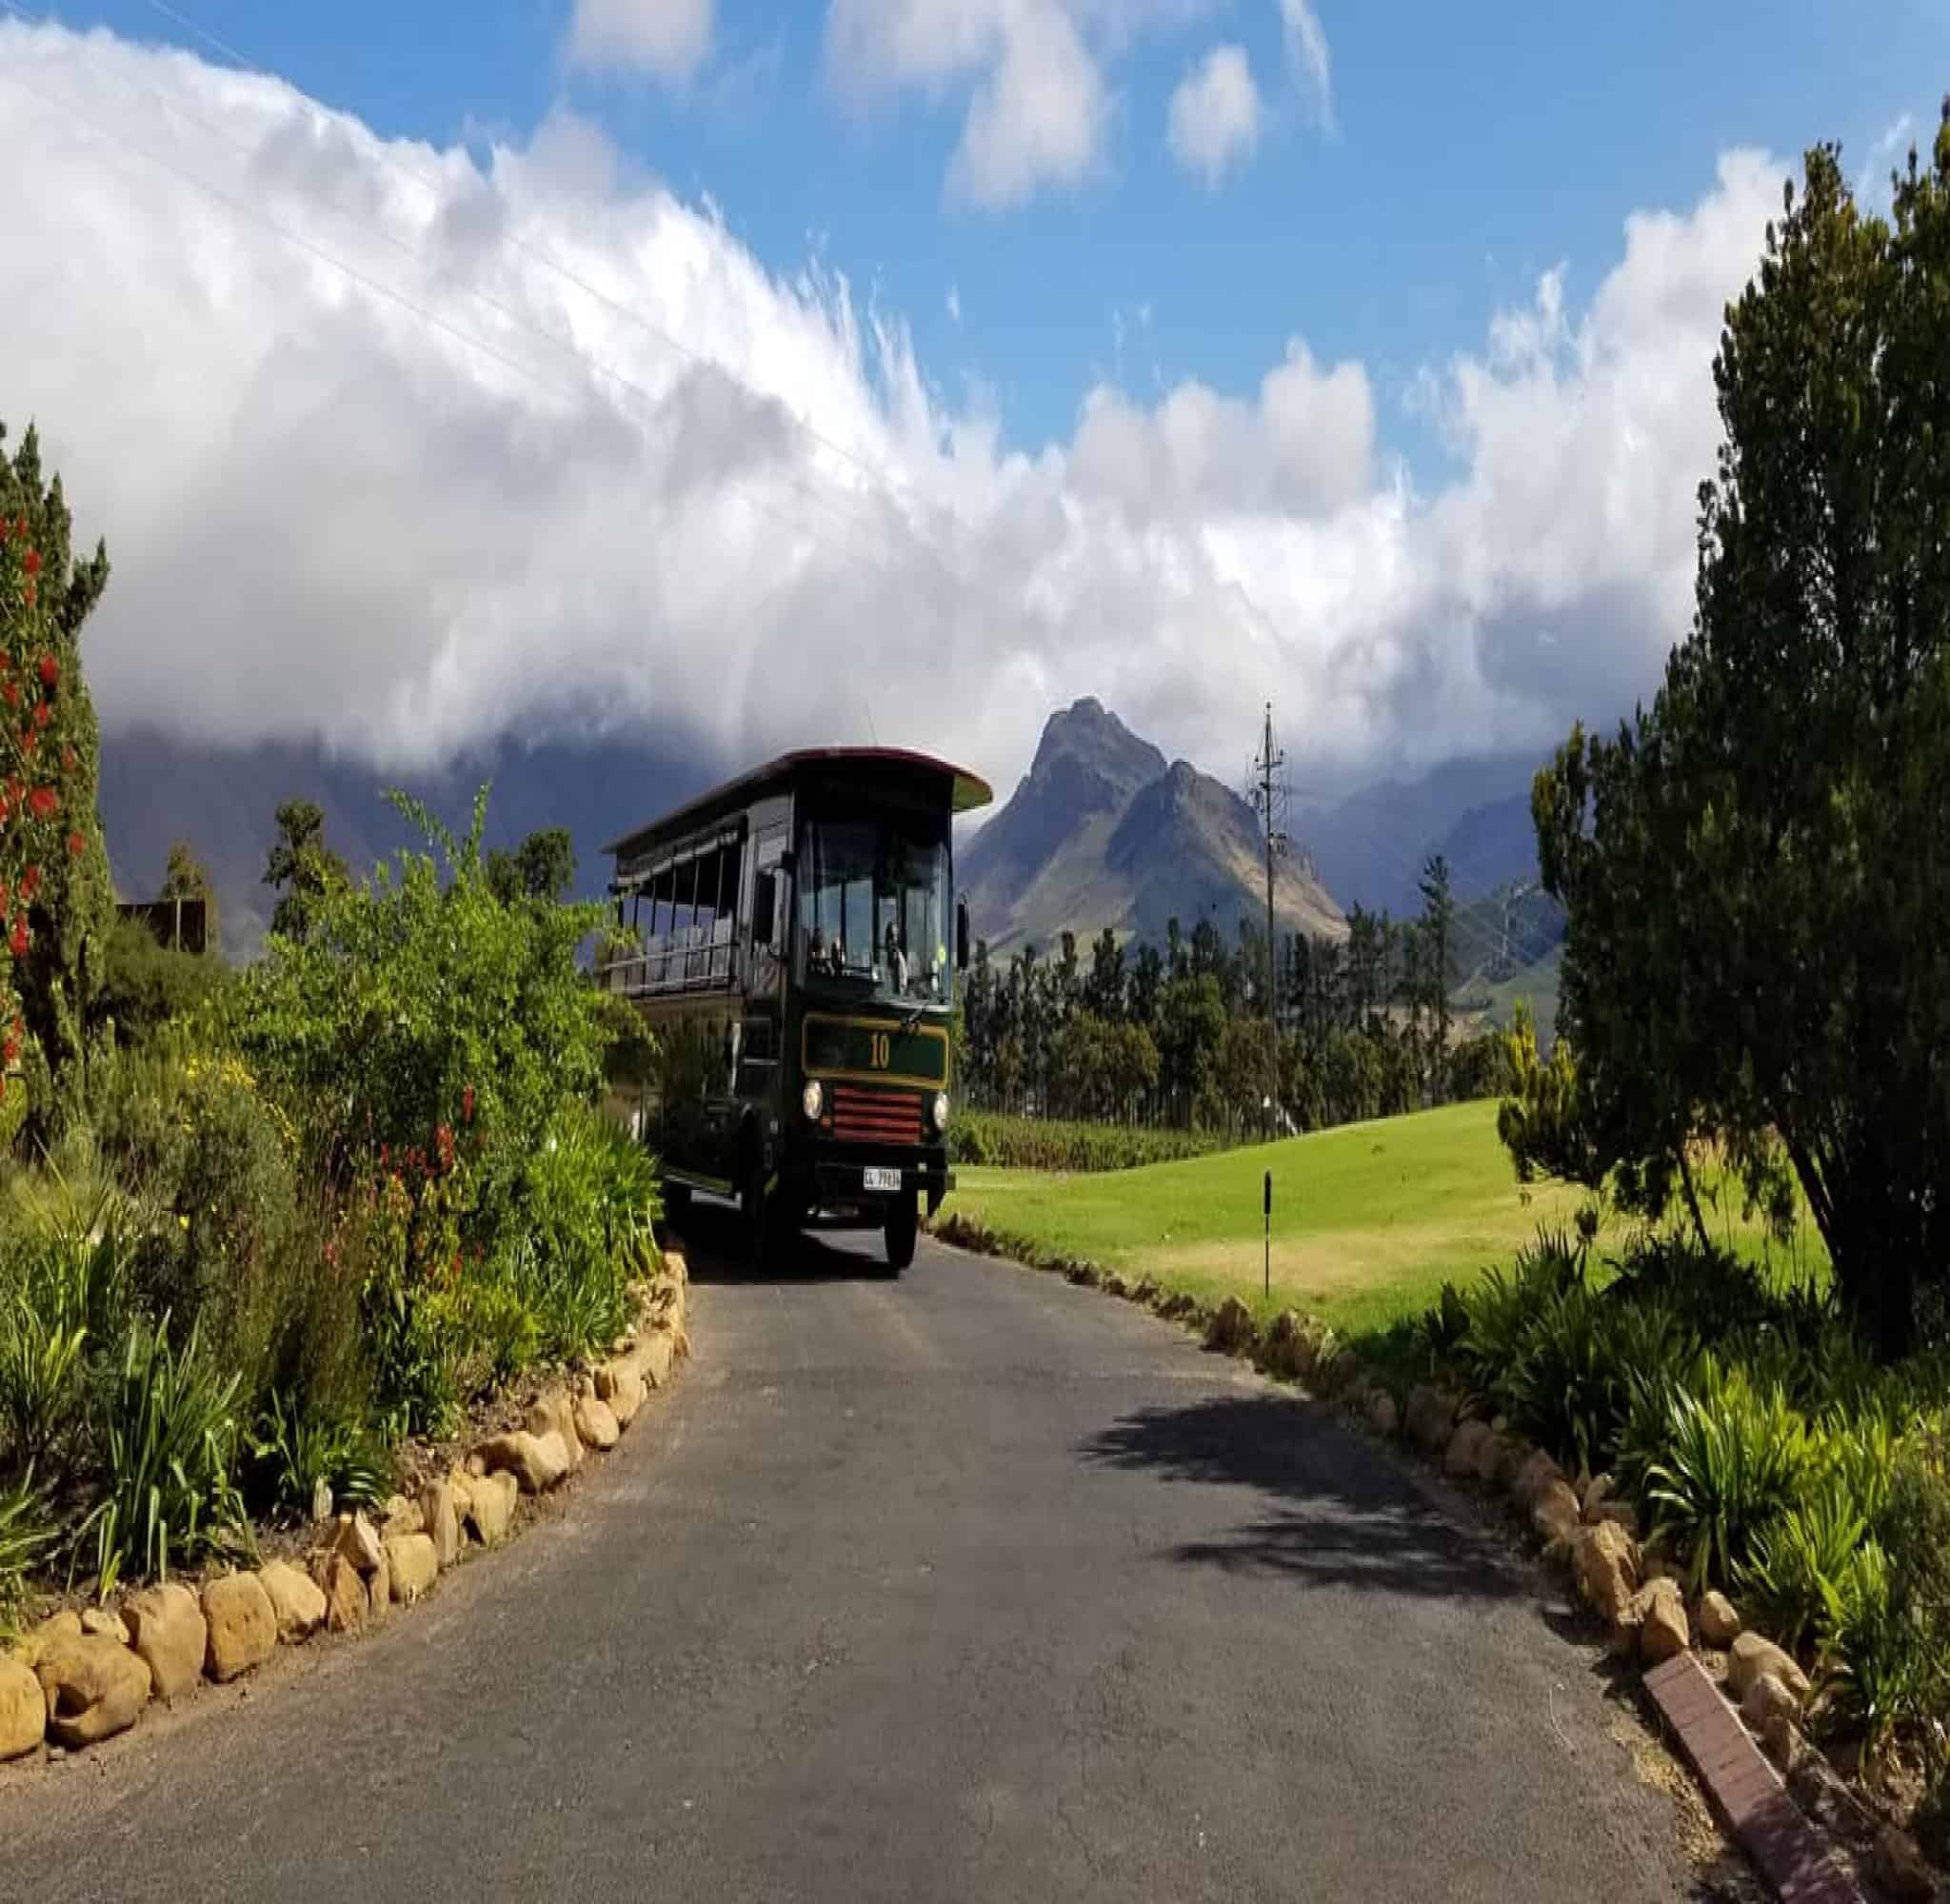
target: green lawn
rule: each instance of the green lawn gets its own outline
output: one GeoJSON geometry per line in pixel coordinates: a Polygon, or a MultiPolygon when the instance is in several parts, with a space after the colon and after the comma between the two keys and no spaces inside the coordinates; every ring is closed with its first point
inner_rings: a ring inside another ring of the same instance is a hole
{"type": "MultiPolygon", "coordinates": [[[[947,1207],[1039,1249],[1142,1274],[1211,1301],[1237,1293],[1260,1311],[1292,1305],[1350,1332],[1378,1326],[1428,1304],[1446,1279],[1466,1279],[1494,1262],[1506,1262],[1542,1223],[1569,1226],[1582,1194],[1557,1184],[1520,1188],[1496,1134],[1496,1104],[1479,1101],[1138,1170],[1092,1175],[1057,1175],[962,1167],[947,1207]],[[1263,1299],[1262,1181],[1270,1167],[1274,1180],[1271,1299],[1263,1299]]],[[[1729,1220],[1726,1239],[1747,1254],[1759,1254],[1759,1238],[1729,1220]]]]}

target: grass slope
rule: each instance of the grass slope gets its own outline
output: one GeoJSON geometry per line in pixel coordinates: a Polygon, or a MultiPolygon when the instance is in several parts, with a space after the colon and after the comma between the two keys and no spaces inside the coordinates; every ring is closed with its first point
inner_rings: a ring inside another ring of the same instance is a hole
{"type": "MultiPolygon", "coordinates": [[[[961,1167],[947,1208],[1043,1250],[1160,1279],[1209,1301],[1239,1294],[1262,1313],[1288,1305],[1324,1317],[1345,1332],[1377,1327],[1427,1305],[1447,1278],[1464,1281],[1493,1263],[1507,1262],[1542,1223],[1569,1226],[1582,1194],[1558,1184],[1520,1188],[1497,1137],[1495,1103],[1478,1101],[1142,1169],[1084,1176],[961,1167]],[[1271,1299],[1263,1299],[1262,1181],[1270,1167],[1274,1180],[1271,1299]]],[[[1748,1254],[1759,1254],[1760,1238],[1728,1217],[1725,1240],[1748,1254]]]]}

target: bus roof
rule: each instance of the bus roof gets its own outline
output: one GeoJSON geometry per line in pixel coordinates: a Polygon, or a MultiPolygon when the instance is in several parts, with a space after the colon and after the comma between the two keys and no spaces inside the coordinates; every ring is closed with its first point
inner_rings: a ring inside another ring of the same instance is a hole
{"type": "Polygon", "coordinates": [[[906,749],[875,746],[813,748],[790,751],[717,786],[654,821],[637,827],[602,847],[603,854],[621,857],[634,854],[656,843],[660,837],[681,835],[708,823],[716,814],[735,811],[808,768],[855,766],[905,768],[940,777],[950,783],[950,810],[957,814],[985,806],[993,800],[992,788],[982,778],[941,759],[906,749]]]}

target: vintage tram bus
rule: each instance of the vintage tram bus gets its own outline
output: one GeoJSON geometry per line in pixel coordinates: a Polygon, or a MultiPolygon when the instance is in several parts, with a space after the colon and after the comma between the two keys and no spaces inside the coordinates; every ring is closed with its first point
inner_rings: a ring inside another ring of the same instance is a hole
{"type": "Polygon", "coordinates": [[[981,778],[928,756],[885,747],[791,752],[609,843],[619,931],[599,966],[599,981],[635,1004],[657,1035],[658,1056],[638,1101],[639,1130],[660,1156],[673,1215],[695,1190],[737,1199],[753,1259],[762,1262],[813,1215],[882,1228],[888,1267],[897,1274],[913,1259],[921,1200],[932,1215],[949,1187],[950,1027],[957,974],[968,960],[967,908],[952,897],[952,819],[992,799],[981,778]]]}

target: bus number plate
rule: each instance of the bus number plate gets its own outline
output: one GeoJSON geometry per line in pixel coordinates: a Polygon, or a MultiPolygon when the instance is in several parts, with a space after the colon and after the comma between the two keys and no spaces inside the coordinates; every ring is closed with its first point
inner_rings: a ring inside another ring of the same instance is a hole
{"type": "Polygon", "coordinates": [[[867,1192],[898,1193],[902,1186],[902,1174],[899,1169],[868,1166],[863,1169],[863,1187],[867,1192]]]}

